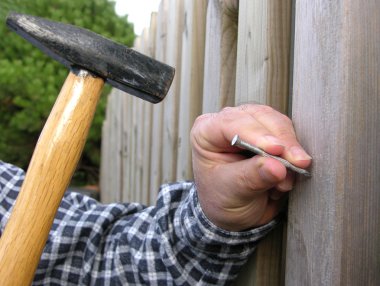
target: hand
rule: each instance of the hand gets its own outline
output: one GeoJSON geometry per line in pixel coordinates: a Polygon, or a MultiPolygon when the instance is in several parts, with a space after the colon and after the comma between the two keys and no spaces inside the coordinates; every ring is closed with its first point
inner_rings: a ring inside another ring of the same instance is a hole
{"type": "Polygon", "coordinates": [[[221,112],[199,116],[195,122],[191,132],[191,139],[193,155],[193,169],[195,181],[201,206],[207,217],[215,224],[224,229],[232,231],[238,231],[266,224],[276,216],[280,209],[283,195],[292,189],[294,180],[294,173],[286,169],[281,163],[274,159],[257,156],[249,158],[241,154],[241,149],[231,146],[231,141],[234,135],[238,134],[243,140],[259,147],[271,154],[283,157],[298,167],[305,168],[311,164],[311,158],[298,143],[291,120],[284,115],[267,106],[261,105],[248,104],[237,107],[224,108],[221,112]]]}

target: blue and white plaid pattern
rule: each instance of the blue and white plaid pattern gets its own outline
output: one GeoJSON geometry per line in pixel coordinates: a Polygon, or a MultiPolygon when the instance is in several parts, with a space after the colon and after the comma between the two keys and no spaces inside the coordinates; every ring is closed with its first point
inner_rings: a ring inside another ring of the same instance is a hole
{"type": "MultiPolygon", "coordinates": [[[[254,249],[259,240],[277,224],[276,220],[264,226],[243,232],[228,232],[217,227],[208,220],[201,209],[194,184],[190,182],[162,185],[156,206],[148,207],[133,203],[101,204],[95,200],[77,193],[66,193],[61,203],[35,276],[33,285],[185,285],[225,285],[231,282],[254,249]]],[[[0,236],[4,229],[24,177],[23,171],[16,167],[0,161],[0,236]]]]}

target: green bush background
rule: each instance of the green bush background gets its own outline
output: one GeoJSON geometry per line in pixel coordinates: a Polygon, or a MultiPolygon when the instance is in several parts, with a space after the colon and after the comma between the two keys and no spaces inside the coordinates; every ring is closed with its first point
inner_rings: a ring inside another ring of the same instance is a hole
{"type": "MultiPolygon", "coordinates": [[[[68,73],[66,68],[44,54],[18,35],[7,28],[5,22],[7,14],[12,11],[43,17],[53,20],[72,24],[86,28],[128,46],[132,45],[135,37],[132,24],[128,22],[127,16],[121,17],[114,12],[114,3],[106,0],[0,0],[0,7],[0,160],[12,163],[26,169],[39,135],[63,83],[68,73]]],[[[110,90],[107,86],[99,103],[82,158],[79,164],[72,183],[76,185],[97,184],[100,159],[101,126],[104,116],[106,97],[110,90]]]]}

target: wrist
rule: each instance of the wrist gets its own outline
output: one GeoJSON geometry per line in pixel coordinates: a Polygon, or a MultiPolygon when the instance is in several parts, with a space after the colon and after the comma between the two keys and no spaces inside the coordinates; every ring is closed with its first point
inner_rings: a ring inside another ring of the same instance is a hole
{"type": "Polygon", "coordinates": [[[219,197],[214,197],[219,195],[214,193],[213,196],[209,196],[209,192],[204,191],[200,191],[197,189],[198,202],[206,218],[212,223],[218,227],[227,231],[237,232],[261,226],[269,222],[273,218],[264,220],[263,219],[265,209],[264,205],[266,204],[267,198],[266,194],[261,194],[247,202],[247,200],[235,200],[229,197],[225,198],[219,197]]]}

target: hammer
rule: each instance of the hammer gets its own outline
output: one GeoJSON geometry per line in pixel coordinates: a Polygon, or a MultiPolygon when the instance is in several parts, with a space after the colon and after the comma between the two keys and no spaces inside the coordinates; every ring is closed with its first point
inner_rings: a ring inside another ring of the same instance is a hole
{"type": "Polygon", "coordinates": [[[175,69],[85,29],[32,16],[14,13],[10,13],[7,18],[7,25],[16,32],[50,56],[68,67],[70,71],[39,138],[21,189],[8,222],[0,240],[0,285],[27,285],[31,284],[56,213],[65,191],[68,186],[81,154],[103,85],[107,82],[117,88],[153,103],[160,102],[166,95],[174,76],[175,69]]]}

